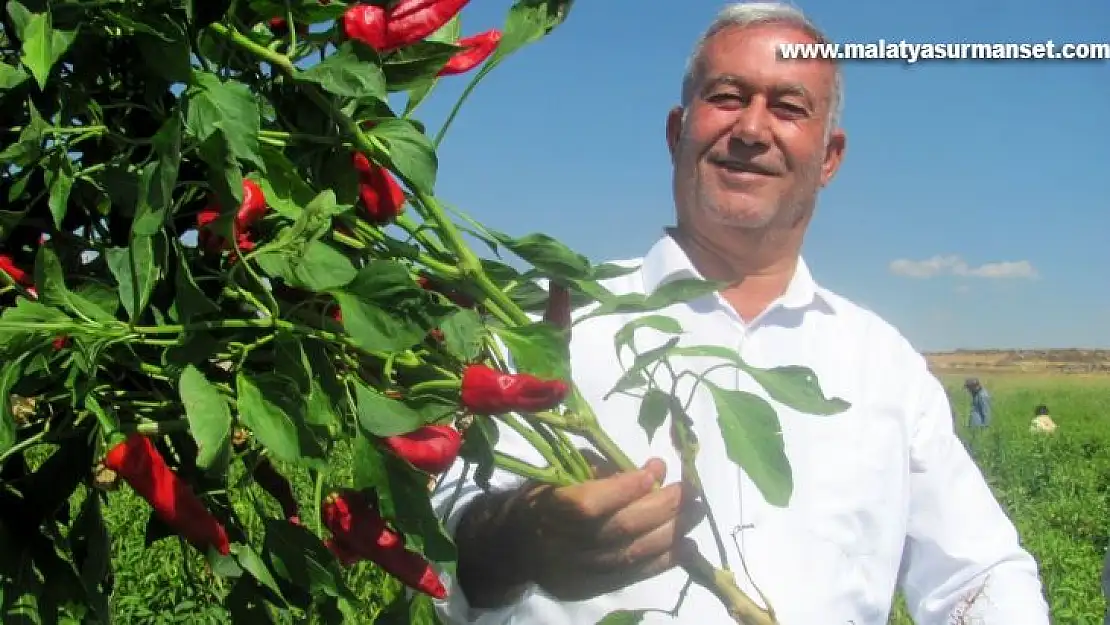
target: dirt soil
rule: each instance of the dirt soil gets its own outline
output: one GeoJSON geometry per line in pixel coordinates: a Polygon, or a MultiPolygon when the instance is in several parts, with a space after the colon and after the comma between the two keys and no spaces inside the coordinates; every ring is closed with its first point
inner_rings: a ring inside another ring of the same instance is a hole
{"type": "Polygon", "coordinates": [[[1070,349],[1020,350],[959,350],[948,352],[934,352],[924,354],[935,373],[981,372],[986,373],[1009,373],[1110,375],[1110,349],[1070,349]]]}

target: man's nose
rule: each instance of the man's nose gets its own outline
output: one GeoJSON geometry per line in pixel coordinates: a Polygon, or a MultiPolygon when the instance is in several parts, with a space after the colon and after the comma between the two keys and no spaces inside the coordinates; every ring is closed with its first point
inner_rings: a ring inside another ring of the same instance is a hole
{"type": "Polygon", "coordinates": [[[738,141],[748,147],[769,145],[771,141],[771,115],[765,103],[758,98],[753,98],[742,108],[737,113],[732,128],[731,134],[734,140],[738,141]]]}

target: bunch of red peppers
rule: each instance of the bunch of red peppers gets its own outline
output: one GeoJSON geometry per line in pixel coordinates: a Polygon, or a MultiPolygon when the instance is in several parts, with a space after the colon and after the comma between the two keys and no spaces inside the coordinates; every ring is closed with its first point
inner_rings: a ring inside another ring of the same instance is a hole
{"type": "MultiPolygon", "coordinates": [[[[342,19],[341,26],[344,37],[365,44],[380,53],[388,53],[417,43],[436,32],[450,21],[468,4],[469,0],[402,0],[388,8],[372,4],[356,4],[347,10],[342,19]]],[[[501,39],[501,32],[495,29],[459,39],[455,44],[462,49],[453,56],[439,72],[440,76],[456,75],[470,71],[492,55],[501,39]]]]}

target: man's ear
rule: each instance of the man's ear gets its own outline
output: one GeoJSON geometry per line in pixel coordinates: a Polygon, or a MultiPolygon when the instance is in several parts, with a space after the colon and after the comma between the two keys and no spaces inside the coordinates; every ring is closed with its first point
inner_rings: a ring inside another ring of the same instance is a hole
{"type": "Polygon", "coordinates": [[[826,148],[826,152],[822,168],[821,179],[821,185],[825,186],[832,180],[841,165],[846,147],[846,134],[843,130],[838,128],[832,132],[828,141],[826,148]]]}
{"type": "Polygon", "coordinates": [[[669,151],[673,162],[675,158],[678,144],[682,131],[684,116],[684,108],[677,106],[669,110],[666,121],[666,139],[669,151]]]}

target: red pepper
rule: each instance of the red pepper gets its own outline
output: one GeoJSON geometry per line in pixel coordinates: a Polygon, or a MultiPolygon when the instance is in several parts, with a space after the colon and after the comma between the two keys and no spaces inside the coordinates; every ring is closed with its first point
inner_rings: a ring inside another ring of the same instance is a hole
{"type": "Polygon", "coordinates": [[[402,213],[406,198],[404,192],[398,183],[387,169],[370,161],[364,154],[356,153],[353,158],[355,168],[358,173],[359,195],[368,217],[372,223],[383,225],[390,222],[402,213]]]}
{"type": "Polygon", "coordinates": [[[460,401],[463,407],[470,412],[479,415],[496,415],[514,411],[525,412],[535,412],[553,408],[561,403],[568,393],[569,387],[565,382],[555,379],[546,380],[524,373],[509,374],[501,372],[482,364],[472,364],[465,369],[461,383],[460,401]]]}
{"type": "Polygon", "coordinates": [[[470,71],[486,60],[496,49],[501,39],[501,32],[495,28],[485,32],[458,40],[457,45],[466,49],[455,54],[436,75],[440,76],[456,75],[470,71]]]}
{"type": "Polygon", "coordinates": [[[267,211],[267,203],[263,192],[259,185],[252,180],[244,179],[242,183],[242,201],[236,217],[236,226],[241,229],[247,229],[260,219],[267,211]]]}
{"type": "Polygon", "coordinates": [[[375,499],[360,491],[345,490],[328,495],[323,504],[323,521],[333,536],[324,543],[343,565],[348,566],[362,560],[370,560],[408,586],[438,599],[446,598],[446,590],[431,564],[419,554],[406,549],[405,542],[399,533],[389,528],[377,509],[375,499]]]}
{"type": "Polygon", "coordinates": [[[390,48],[399,48],[421,41],[438,30],[450,21],[468,4],[469,0],[402,0],[390,8],[386,17],[386,33],[390,48]]]}
{"type": "MultiPolygon", "coordinates": [[[[289,31],[288,26],[288,22],[285,17],[275,16],[268,21],[268,25],[272,33],[278,37],[283,37],[287,35],[289,31]]],[[[297,24],[297,34],[302,36],[307,35],[309,29],[306,23],[302,22],[297,24]]]]}
{"type": "Polygon", "coordinates": [[[435,475],[442,473],[452,465],[458,455],[462,442],[462,436],[456,429],[448,425],[429,425],[409,433],[383,438],[382,441],[394,454],[407,461],[419,470],[435,475]]]}
{"type": "Polygon", "coordinates": [[[13,259],[8,254],[0,254],[0,270],[7,274],[11,277],[12,281],[26,289],[33,287],[33,281],[25,271],[16,265],[13,259]]]}
{"type": "Polygon", "coordinates": [[[116,473],[150,504],[158,517],[201,551],[212,545],[223,555],[228,555],[230,548],[229,539],[224,527],[207,509],[191,488],[170,469],[160,454],[146,437],[132,433],[126,440],[110,449],[104,459],[103,465],[116,473]]]}
{"type": "Polygon", "coordinates": [[[341,27],[344,38],[364,43],[380,53],[389,50],[386,27],[386,13],[384,8],[376,5],[362,4],[356,4],[347,9],[342,18],[341,27]]]}
{"type": "MultiPolygon", "coordinates": [[[[248,230],[267,212],[267,204],[263,191],[256,182],[243,178],[242,187],[242,201],[234,219],[233,229],[238,247],[245,251],[251,251],[255,245],[248,230]]],[[[221,206],[213,199],[210,204],[200,211],[197,216],[198,242],[202,247],[212,252],[218,252],[227,245],[224,238],[214,233],[206,227],[221,216],[221,206]]]]}
{"type": "Polygon", "coordinates": [[[549,286],[549,296],[543,320],[562,330],[568,330],[571,326],[571,308],[572,308],[570,291],[566,286],[553,281],[549,286]]]}

